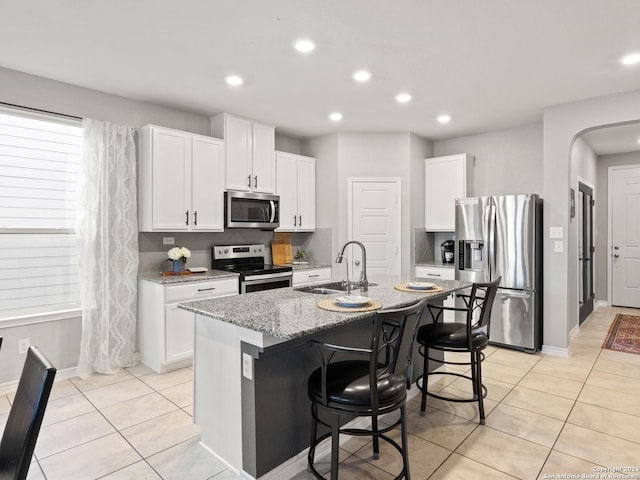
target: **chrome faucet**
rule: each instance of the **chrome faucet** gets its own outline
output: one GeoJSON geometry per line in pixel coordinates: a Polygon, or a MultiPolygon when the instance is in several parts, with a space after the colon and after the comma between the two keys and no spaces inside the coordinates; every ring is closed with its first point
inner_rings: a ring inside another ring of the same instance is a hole
{"type": "MultiPolygon", "coordinates": [[[[365,247],[361,242],[352,240],[345,243],[338,254],[336,259],[336,263],[342,263],[342,260],[345,258],[344,253],[347,246],[351,244],[355,244],[361,247],[362,253],[362,265],[360,278],[358,283],[360,288],[361,293],[366,294],[368,293],[368,287],[369,285],[366,272],[366,251],[365,247]]],[[[351,293],[351,285],[349,280],[348,269],[348,263],[347,266],[347,294],[351,293]]]]}

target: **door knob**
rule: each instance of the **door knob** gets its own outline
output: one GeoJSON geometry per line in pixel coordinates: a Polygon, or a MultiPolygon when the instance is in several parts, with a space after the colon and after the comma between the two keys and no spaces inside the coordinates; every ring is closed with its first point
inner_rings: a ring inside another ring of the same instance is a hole
{"type": "Polygon", "coordinates": [[[614,258],[619,258],[619,254],[614,254],[614,256],[613,254],[614,258]]]}
{"type": "Polygon", "coordinates": [[[357,260],[354,262],[356,266],[360,265],[360,261],[358,260],[357,260]]]}
{"type": "Polygon", "coordinates": [[[615,251],[616,250],[619,250],[619,246],[615,245],[617,246],[614,246],[615,251]]]}

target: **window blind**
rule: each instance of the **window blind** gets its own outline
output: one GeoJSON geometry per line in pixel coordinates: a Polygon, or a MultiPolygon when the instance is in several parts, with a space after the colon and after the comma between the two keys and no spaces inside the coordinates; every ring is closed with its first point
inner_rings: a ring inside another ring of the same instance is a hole
{"type": "Polygon", "coordinates": [[[53,313],[79,307],[76,240],[74,232],[78,175],[82,146],[82,129],[79,122],[58,121],[40,116],[28,116],[0,111],[0,319],[33,314],[53,313]]]}

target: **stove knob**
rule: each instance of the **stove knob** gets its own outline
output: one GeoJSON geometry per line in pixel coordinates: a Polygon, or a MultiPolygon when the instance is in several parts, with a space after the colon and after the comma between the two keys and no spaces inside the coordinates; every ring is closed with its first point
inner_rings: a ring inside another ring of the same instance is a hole
{"type": "Polygon", "coordinates": [[[218,249],[218,253],[221,254],[222,253],[222,249],[218,249]]]}
{"type": "Polygon", "coordinates": [[[224,252],[225,254],[229,252],[229,249],[224,249],[224,252]]]}

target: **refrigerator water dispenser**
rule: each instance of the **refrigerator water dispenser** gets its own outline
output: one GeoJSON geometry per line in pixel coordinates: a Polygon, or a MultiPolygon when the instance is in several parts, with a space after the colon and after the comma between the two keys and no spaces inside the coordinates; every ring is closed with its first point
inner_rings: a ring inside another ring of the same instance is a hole
{"type": "Polygon", "coordinates": [[[484,268],[483,256],[484,254],[484,243],[481,241],[460,240],[459,257],[459,270],[469,270],[482,272],[484,268]]]}

